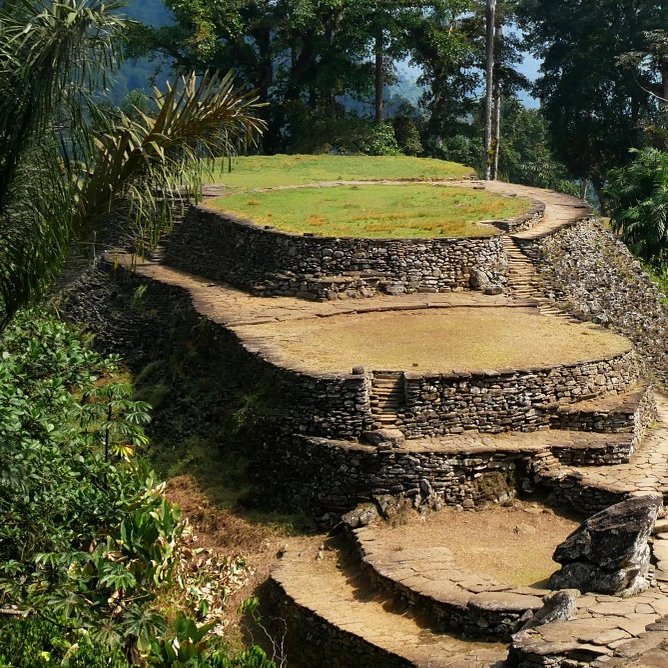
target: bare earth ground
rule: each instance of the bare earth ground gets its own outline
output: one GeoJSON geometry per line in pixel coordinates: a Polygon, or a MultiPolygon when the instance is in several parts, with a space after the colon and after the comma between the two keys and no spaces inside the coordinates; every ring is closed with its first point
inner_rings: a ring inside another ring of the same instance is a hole
{"type": "Polygon", "coordinates": [[[571,363],[598,358],[628,350],[630,345],[626,340],[604,329],[588,324],[575,324],[539,314],[535,309],[471,308],[458,308],[376,313],[364,313],[234,328],[248,340],[264,343],[293,366],[316,371],[349,372],[353,366],[360,365],[378,370],[452,371],[487,368],[494,369],[571,363]]]}
{"type": "Polygon", "coordinates": [[[242,557],[252,570],[252,574],[246,583],[226,599],[224,617],[226,643],[241,650],[249,639],[249,632],[254,635],[252,640],[264,644],[265,639],[260,628],[250,628],[238,611],[243,601],[256,595],[258,589],[268,578],[271,569],[279,554],[287,547],[298,551],[320,545],[327,538],[321,535],[311,536],[294,534],[283,526],[267,522],[253,521],[244,517],[233,509],[225,509],[218,506],[202,488],[194,476],[181,475],[169,480],[166,491],[167,498],[172,502],[178,504],[193,530],[198,545],[225,557],[242,557]]]}
{"type": "Polygon", "coordinates": [[[387,538],[399,549],[403,547],[422,548],[446,547],[453,553],[456,565],[477,575],[485,575],[502,583],[520,586],[540,586],[559,566],[551,560],[554,550],[571,532],[579,526],[579,522],[556,514],[552,511],[534,503],[524,503],[522,508],[489,507],[477,512],[458,512],[450,507],[424,517],[415,513],[400,516],[404,519],[388,530],[387,538]]]}

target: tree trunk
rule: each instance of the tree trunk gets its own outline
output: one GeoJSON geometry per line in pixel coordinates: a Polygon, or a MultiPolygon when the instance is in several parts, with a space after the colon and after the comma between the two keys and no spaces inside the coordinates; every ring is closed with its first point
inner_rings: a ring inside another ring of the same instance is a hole
{"type": "Polygon", "coordinates": [[[502,101],[501,96],[501,87],[500,64],[502,43],[503,29],[499,12],[497,12],[495,24],[495,64],[493,82],[493,126],[492,147],[493,157],[491,175],[492,180],[498,180],[498,174],[500,150],[501,108],[502,101]]]}
{"type": "Polygon", "coordinates": [[[664,115],[668,117],[668,62],[664,61],[661,66],[662,93],[662,100],[661,105],[664,115]]]}
{"type": "Polygon", "coordinates": [[[486,90],[485,113],[485,136],[484,140],[485,150],[485,180],[491,180],[492,176],[493,159],[494,159],[492,147],[493,129],[493,112],[494,92],[493,88],[494,76],[494,51],[495,29],[496,0],[487,0],[486,5],[486,90]]]}
{"type": "Polygon", "coordinates": [[[375,121],[378,125],[384,121],[384,70],[383,47],[383,34],[381,29],[376,36],[375,51],[375,121]]]}
{"type": "Polygon", "coordinates": [[[493,84],[493,123],[492,152],[493,156],[491,168],[491,180],[498,180],[498,175],[500,148],[501,107],[501,92],[498,77],[493,84]]]}

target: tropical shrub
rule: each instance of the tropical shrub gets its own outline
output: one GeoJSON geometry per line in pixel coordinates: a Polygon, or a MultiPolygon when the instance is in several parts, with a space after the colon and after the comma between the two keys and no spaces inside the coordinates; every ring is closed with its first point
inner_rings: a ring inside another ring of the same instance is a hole
{"type": "Polygon", "coordinates": [[[401,150],[405,155],[416,156],[421,156],[424,152],[419,129],[415,121],[410,116],[404,115],[398,115],[392,121],[393,127],[397,143],[401,150]]]}
{"type": "Polygon", "coordinates": [[[640,150],[633,150],[634,158],[628,166],[610,171],[608,185],[605,190],[606,203],[610,213],[612,228],[636,255],[656,266],[664,265],[668,257],[668,153],[652,148],[647,148],[640,150]]]}
{"type": "MultiPolygon", "coordinates": [[[[0,666],[18,668],[58,665],[65,661],[75,668],[136,665],[179,666],[162,651],[183,633],[197,633],[196,658],[188,657],[187,666],[254,666],[270,668],[271,661],[261,662],[256,650],[249,650],[249,663],[225,663],[233,658],[209,643],[210,623],[197,628],[178,620],[173,629],[159,608],[160,596],[176,596],[183,607],[196,610],[202,620],[210,618],[210,601],[199,594],[186,559],[198,550],[187,546],[178,509],[164,498],[162,486],[137,454],[146,439],[142,426],[148,421],[149,405],[132,400],[132,388],[121,380],[118,359],[98,356],[78,333],[40,310],[20,312],[0,337],[0,610],[0,666]]],[[[222,580],[232,567],[217,563],[216,577],[222,580]]]]}
{"type": "Polygon", "coordinates": [[[386,122],[378,124],[374,124],[369,127],[366,133],[362,134],[357,140],[356,144],[359,151],[364,154],[376,156],[387,155],[400,155],[401,151],[395,135],[395,132],[391,122],[386,122]]]}

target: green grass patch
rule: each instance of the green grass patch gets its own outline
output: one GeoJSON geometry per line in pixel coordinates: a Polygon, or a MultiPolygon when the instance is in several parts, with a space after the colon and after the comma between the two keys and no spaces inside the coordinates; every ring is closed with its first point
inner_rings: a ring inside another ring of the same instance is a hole
{"type": "Polygon", "coordinates": [[[318,188],[306,188],[235,194],[217,199],[207,205],[261,225],[270,226],[290,233],[311,233],[323,236],[373,237],[377,238],[494,236],[500,232],[497,227],[479,224],[480,220],[512,218],[527,212],[529,201],[460,187],[425,184],[406,184],[402,185],[355,185],[318,188]]]}
{"type": "Polygon", "coordinates": [[[346,156],[324,155],[277,155],[240,157],[232,163],[232,171],[228,172],[228,162],[220,160],[215,175],[215,182],[237,189],[267,188],[288,185],[296,185],[327,181],[382,180],[429,180],[465,178],[475,176],[473,169],[460,164],[434,159],[429,159],[404,156],[346,156]]]}

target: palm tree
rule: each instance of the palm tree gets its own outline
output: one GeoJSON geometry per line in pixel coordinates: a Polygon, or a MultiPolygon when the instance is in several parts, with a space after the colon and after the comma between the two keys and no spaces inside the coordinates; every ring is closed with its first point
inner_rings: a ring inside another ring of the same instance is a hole
{"type": "Polygon", "coordinates": [[[155,90],[152,111],[104,115],[94,100],[116,67],[124,22],[116,12],[123,4],[114,0],[0,0],[0,331],[20,307],[41,296],[59,273],[72,240],[97,217],[111,211],[121,202],[126,202],[142,226],[164,219],[159,193],[179,189],[188,197],[196,197],[208,158],[232,155],[244,145],[256,141],[265,127],[255,114],[258,104],[253,96],[235,94],[231,76],[208,73],[200,77],[191,74],[164,91],[155,90]]]}

